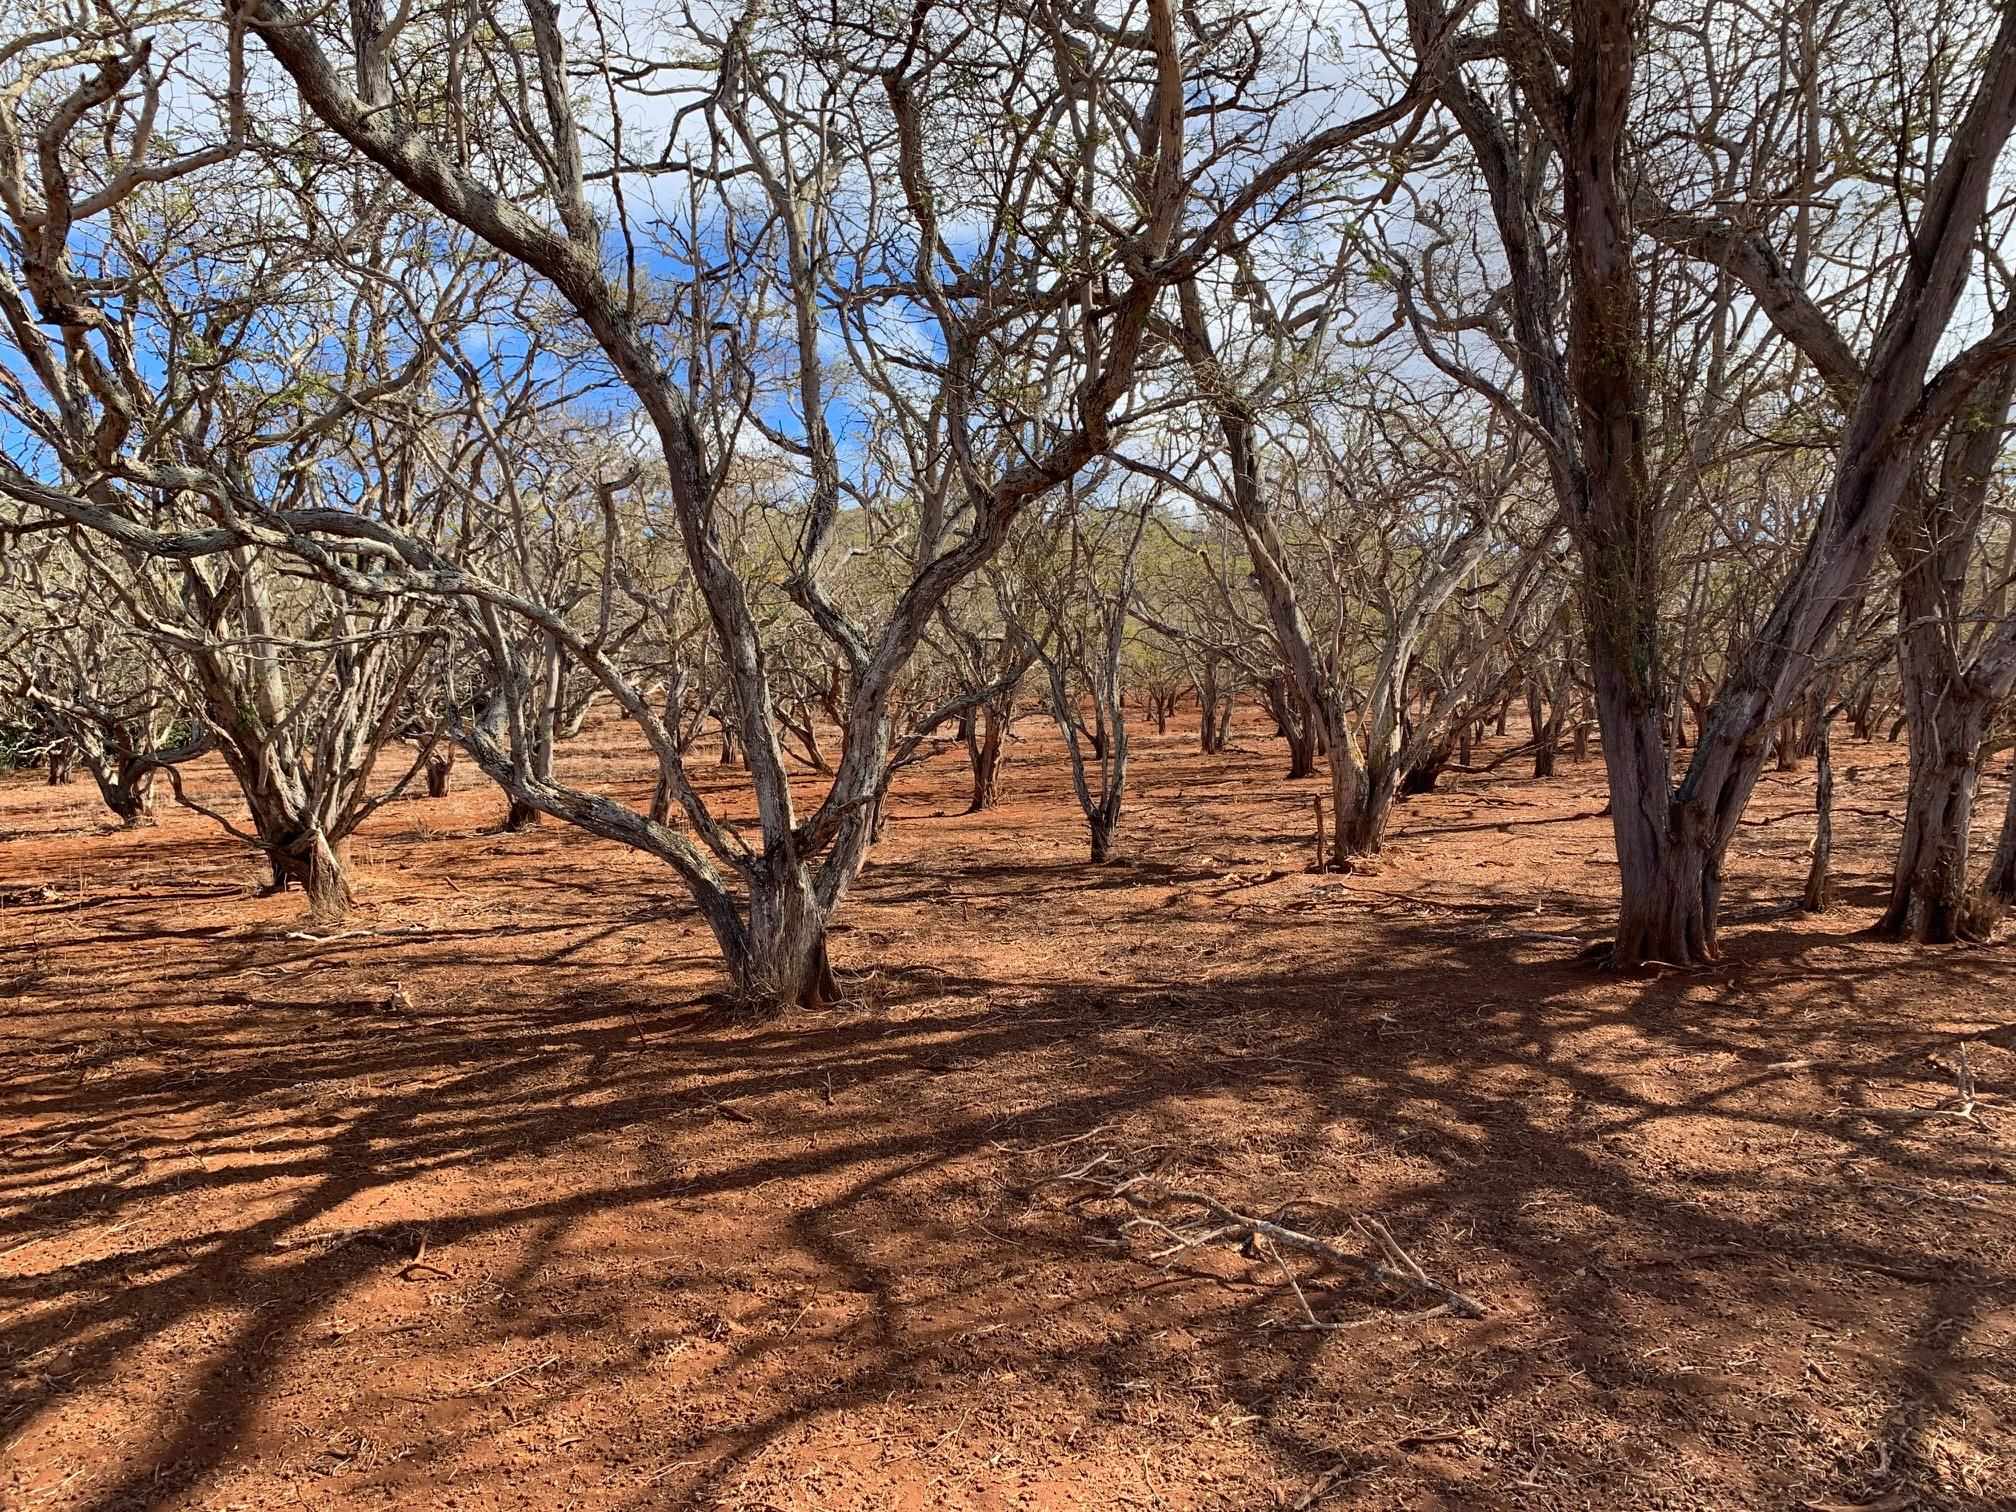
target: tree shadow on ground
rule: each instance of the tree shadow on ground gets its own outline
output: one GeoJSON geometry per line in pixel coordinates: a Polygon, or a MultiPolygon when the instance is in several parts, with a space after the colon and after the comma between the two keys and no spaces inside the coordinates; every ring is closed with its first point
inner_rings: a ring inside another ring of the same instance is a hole
{"type": "MultiPolygon", "coordinates": [[[[853,1414],[887,1425],[894,1400],[923,1413],[912,1451],[975,1410],[979,1376],[1095,1404],[1096,1436],[1231,1411],[1279,1472],[1460,1500],[1536,1486],[1629,1498],[1652,1453],[1692,1443],[1691,1473],[1742,1506],[1859,1485],[1848,1431],[1773,1460],[1757,1452],[1774,1435],[1815,1432],[1799,1390],[1758,1400],[1740,1360],[1806,1352],[1811,1319],[1881,1333],[1870,1308],[1897,1308],[1897,1337],[1843,1366],[1873,1398],[1890,1483],[1936,1499],[1952,1481],[1937,1436],[2011,1381],[1991,1346],[2016,1294],[2007,1247],[1978,1207],[1916,1204],[1869,1222],[1869,1193],[1981,1191],[1986,1147],[1969,1128],[1884,1116],[1949,1091],[1925,1059],[1963,1040],[2001,1044],[2009,1024],[1928,1030],[1916,1005],[1939,996],[2006,989],[2007,953],[1886,954],[1877,994],[1851,940],[1783,923],[1735,938],[1726,970],[1700,976],[1596,983],[1475,913],[1361,924],[1348,971],[1246,969],[1128,984],[884,965],[864,1005],[754,1024],[635,978],[556,987],[549,969],[620,929],[477,928],[320,945],[241,938],[208,972],[300,972],[299,993],[204,994],[197,931],[157,929],[147,938],[185,956],[155,1001],[100,1014],[90,1033],[38,1038],[36,1017],[91,1023],[90,1005],[22,991],[3,1086],[16,1137],[0,1167],[0,1355],[25,1372],[4,1411],[14,1437],[151,1374],[141,1421],[75,1504],[101,1512],[202,1497],[259,1458],[416,1497],[485,1462],[514,1360],[542,1418],[596,1424],[597,1505],[667,1505],[744,1495],[789,1447],[853,1414]],[[1406,1299],[1297,1268],[1324,1313],[1366,1323],[1363,1334],[1287,1331],[1301,1314],[1285,1272],[1219,1245],[1154,1265],[1117,1239],[1111,1204],[1066,1205],[1045,1178],[1098,1155],[1126,1175],[1168,1171],[1256,1209],[1292,1200],[1327,1233],[1374,1211],[1432,1268],[1492,1303],[1485,1321],[1412,1321],[1406,1299]],[[354,1305],[413,1313],[410,1294],[446,1298],[395,1345],[424,1412],[359,1382],[342,1414],[357,1432],[408,1451],[372,1468],[331,1470],[277,1445],[271,1419],[333,1357],[354,1305]],[[464,963],[478,940],[494,948],[480,994],[404,1005],[355,989],[359,972],[419,981],[464,963]],[[1550,1428],[1545,1402],[1624,1425],[1576,1442],[1550,1428]],[[642,1482],[623,1457],[638,1437],[676,1471],[642,1482]],[[668,1378],[709,1405],[698,1419],[653,1404],[668,1378]],[[1454,1437],[1405,1443],[1408,1422],[1454,1437]]],[[[979,864],[955,877],[964,890],[1027,880],[979,864]]]]}

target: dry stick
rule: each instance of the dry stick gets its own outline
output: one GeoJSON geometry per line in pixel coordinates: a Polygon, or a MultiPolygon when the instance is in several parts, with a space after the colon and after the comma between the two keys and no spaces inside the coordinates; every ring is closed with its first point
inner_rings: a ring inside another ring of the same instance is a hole
{"type": "MultiPolygon", "coordinates": [[[[1377,1219],[1353,1221],[1384,1251],[1388,1264],[1349,1253],[1322,1239],[1273,1222],[1237,1212],[1207,1194],[1189,1190],[1169,1190],[1165,1199],[1200,1207],[1223,1223],[1317,1257],[1342,1270],[1356,1270],[1383,1284],[1439,1297],[1459,1316],[1484,1318],[1487,1309],[1474,1297],[1435,1282],[1397,1243],[1377,1219]]],[[[1150,1179],[1143,1174],[1115,1183],[1088,1174],[1111,1158],[1102,1154],[1077,1171],[1051,1180],[1077,1182],[1098,1188],[1103,1195],[1121,1200],[1138,1211],[1154,1204],[1135,1194],[1135,1189],[1150,1179]]],[[[1208,1241],[1212,1235],[1206,1234],[1178,1247],[1190,1249],[1208,1241]]]]}
{"type": "Polygon", "coordinates": [[[1313,798],[1315,823],[1314,832],[1314,871],[1319,874],[1327,872],[1323,807],[1322,795],[1318,794],[1313,798]]]}
{"type": "Polygon", "coordinates": [[[523,1365],[477,1385],[464,1394],[472,1394],[494,1388],[530,1371],[541,1369],[558,1362],[559,1358],[558,1354],[551,1354],[543,1359],[523,1365]]]}
{"type": "MultiPolygon", "coordinates": [[[[1348,1322],[1324,1323],[1315,1315],[1292,1270],[1288,1267],[1275,1246],[1269,1241],[1266,1251],[1292,1289],[1306,1321],[1301,1324],[1289,1324],[1281,1326],[1298,1331],[1347,1331],[1377,1320],[1365,1319],[1348,1322]]],[[[1430,1308],[1431,1312],[1439,1313],[1448,1311],[1446,1307],[1430,1308]]]]}
{"type": "Polygon", "coordinates": [[[1333,1493],[1342,1489],[1348,1481],[1355,1478],[1350,1461],[1345,1461],[1325,1472],[1303,1495],[1290,1505],[1290,1512],[1308,1512],[1333,1493]]]}
{"type": "MultiPolygon", "coordinates": [[[[1997,1103],[1978,1099],[1965,1041],[1957,1046],[1957,1064],[1950,1067],[1956,1083],[1956,1096],[1935,1106],[1904,1109],[1867,1108],[1844,1105],[1843,1111],[1879,1118],[1906,1120],[1952,1118],[1992,1133],[1994,1127],[1979,1115],[1978,1109],[2000,1107],[1997,1103]]],[[[1942,1064],[1933,1056],[1933,1064],[1942,1064]]]]}

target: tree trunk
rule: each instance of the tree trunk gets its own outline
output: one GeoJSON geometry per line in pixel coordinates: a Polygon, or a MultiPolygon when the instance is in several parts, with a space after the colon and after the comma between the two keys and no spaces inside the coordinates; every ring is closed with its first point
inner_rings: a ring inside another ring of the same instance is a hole
{"type": "Polygon", "coordinates": [[[2006,911],[2016,906],[2016,766],[2012,766],[2010,785],[2000,835],[1985,876],[1978,892],[1971,922],[1980,937],[1986,938],[2006,911]]]}
{"type": "Polygon", "coordinates": [[[1872,711],[1874,700],[1874,686],[1872,677],[1870,685],[1854,703],[1849,711],[1851,730],[1856,739],[1865,743],[1873,740],[1872,711]]]}
{"type": "Polygon", "coordinates": [[[1919,686],[1919,694],[1943,692],[1929,712],[1912,721],[1909,783],[1890,900],[1873,929],[1877,935],[1945,945],[1967,937],[1967,889],[1972,808],[1981,773],[1981,748],[1991,708],[1957,685],[1943,682],[1941,690],[1919,686]]]}
{"type": "Polygon", "coordinates": [[[1115,793],[1104,803],[1098,806],[1088,817],[1090,861],[1094,864],[1107,864],[1116,857],[1115,847],[1120,813],[1119,795],[1115,793]]]}
{"type": "Polygon", "coordinates": [[[1288,743],[1290,758],[1287,780],[1303,780],[1316,775],[1317,739],[1313,721],[1306,717],[1306,706],[1295,683],[1285,675],[1277,675],[1263,684],[1263,695],[1278,733],[1288,743]]]}
{"type": "Polygon", "coordinates": [[[1791,772],[1797,770],[1797,728],[1795,719],[1789,715],[1779,720],[1774,740],[1774,749],[1776,769],[1781,772],[1791,772]]]}
{"type": "Polygon", "coordinates": [[[1620,877],[1621,900],[1617,936],[1607,955],[1615,968],[1627,971],[1649,965],[1689,966],[1716,959],[1722,845],[1705,806],[1674,802],[1669,754],[1662,737],[1663,715],[1649,700],[1635,694],[1626,662],[1601,653],[1592,658],[1620,877]]]}
{"type": "Polygon", "coordinates": [[[1262,698],[1275,727],[1276,737],[1286,738],[1289,733],[1289,717],[1286,693],[1286,679],[1278,675],[1268,679],[1261,684],[1262,698]]]}
{"type": "Polygon", "coordinates": [[[1535,740],[1533,776],[1536,780],[1551,779],[1556,773],[1558,750],[1558,723],[1551,718],[1535,727],[1535,740]]]}
{"type": "Polygon", "coordinates": [[[1196,679],[1194,686],[1199,714],[1198,749],[1201,754],[1214,754],[1218,703],[1217,679],[1214,671],[1207,670],[1196,679]]]}
{"type": "Polygon", "coordinates": [[[503,827],[506,833],[520,833],[539,827],[543,819],[539,810],[520,798],[511,797],[503,827]]]}
{"type": "Polygon", "coordinates": [[[967,813],[979,813],[992,808],[998,801],[999,772],[1003,749],[1004,722],[992,707],[986,707],[979,719],[967,726],[966,743],[972,781],[971,801],[967,813]]]}
{"type": "Polygon", "coordinates": [[[348,874],[346,845],[332,843],[318,833],[312,841],[303,878],[311,918],[324,922],[341,921],[348,913],[355,901],[348,874]]]}
{"type": "Polygon", "coordinates": [[[1291,731],[1288,737],[1290,752],[1290,766],[1287,776],[1289,780],[1301,780],[1314,777],[1316,773],[1316,733],[1313,726],[1305,726],[1291,731]]]}
{"type": "Polygon", "coordinates": [[[1347,867],[1353,857],[1376,856],[1381,850],[1399,777],[1398,766],[1393,761],[1374,756],[1368,763],[1354,803],[1340,826],[1342,858],[1347,867]]]}
{"type": "Polygon", "coordinates": [[[828,958],[825,913],[819,906],[808,877],[800,866],[776,867],[785,875],[772,875],[769,867],[759,870],[752,882],[747,933],[728,953],[737,991],[752,1006],[768,1012],[793,1008],[817,1009],[837,1000],[839,995],[828,958]]]}
{"type": "Polygon", "coordinates": [[[427,755],[424,768],[425,790],[428,798],[437,799],[446,797],[455,760],[455,750],[451,745],[439,745],[427,755]]]}
{"type": "Polygon", "coordinates": [[[342,921],[354,904],[354,892],[348,874],[347,841],[332,842],[319,828],[296,833],[279,844],[269,843],[268,855],[274,881],[268,894],[284,892],[290,884],[300,884],[306,896],[310,917],[319,923],[342,921]]]}
{"type": "Polygon", "coordinates": [[[684,820],[683,812],[676,803],[673,787],[669,773],[661,769],[655,784],[647,816],[655,823],[674,828],[682,828],[684,820]]]}
{"type": "MultiPolygon", "coordinates": [[[[1397,795],[1401,797],[1417,796],[1434,792],[1450,758],[1451,753],[1445,746],[1404,771],[1398,784],[1397,795]]],[[[1469,765],[1468,752],[1458,752],[1462,765],[1469,765]]]]}
{"type": "Polygon", "coordinates": [[[74,754],[67,747],[51,750],[47,755],[47,786],[67,786],[74,780],[76,762],[74,754]]]}
{"type": "Polygon", "coordinates": [[[157,770],[153,763],[121,758],[111,767],[103,758],[89,758],[87,764],[102,799],[110,811],[119,818],[123,827],[130,829],[152,822],[157,770]]]}
{"type": "Polygon", "coordinates": [[[1833,780],[1830,735],[1824,722],[1817,730],[1813,751],[1816,761],[1816,788],[1815,799],[1816,827],[1811,858],[1802,900],[1802,911],[1810,913],[1825,913],[1831,904],[1831,867],[1833,780]]]}

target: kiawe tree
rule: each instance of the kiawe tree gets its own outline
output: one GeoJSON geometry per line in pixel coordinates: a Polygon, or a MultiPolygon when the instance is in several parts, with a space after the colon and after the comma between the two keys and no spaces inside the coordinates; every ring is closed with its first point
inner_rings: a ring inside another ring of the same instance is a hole
{"type": "MultiPolygon", "coordinates": [[[[1516,395],[1473,370],[1463,376],[1516,412],[1539,440],[1581,567],[1581,596],[1622,881],[1619,925],[1607,955],[1618,967],[1714,959],[1723,859],[1767,754],[1769,726],[1802,690],[1816,659],[1878,558],[1930,432],[1962,408],[1981,382],[2016,355],[2016,324],[2006,320],[1939,363],[1975,266],[1981,229],[2016,112],[2016,11],[1982,6],[1974,39],[1941,75],[1942,108],[1920,116],[1924,140],[1901,151],[1894,135],[1838,143],[1842,178],[1854,178],[1869,152],[1891,154],[1870,169],[1889,242],[1901,248],[1861,351],[1826,312],[1814,289],[1820,260],[1800,278],[1778,244],[1801,236],[1800,195],[1763,199],[1779,183],[1762,160],[1738,190],[1757,196],[1733,213],[1720,195],[1695,208],[1659,197],[1662,176],[1641,145],[1664,131],[1662,147],[1690,144],[1704,154],[1776,147],[1769,131],[1736,138],[1677,107],[1643,72],[1653,11],[1625,0],[1585,0],[1542,11],[1508,0],[1488,26],[1438,0],[1409,0],[1410,29],[1417,57],[1473,160],[1497,235],[1516,395]],[[1646,277],[1649,236],[1673,254],[1718,267],[1818,374],[1841,417],[1823,502],[1803,548],[1721,686],[1683,775],[1673,780],[1661,615],[1666,515],[1648,464],[1646,277]]],[[[1726,62],[1743,19],[1733,5],[1687,31],[1726,62]]],[[[1723,73],[1675,70],[1680,79],[1727,86],[1723,73]]],[[[1830,119],[1816,89],[1817,133],[1830,119]]]]}
{"type": "Polygon", "coordinates": [[[352,592],[313,580],[295,557],[237,527],[245,518],[347,521],[376,516],[419,529],[441,494],[422,454],[440,333],[484,304],[497,267],[444,240],[381,185],[359,182],[269,137],[253,150],[243,119],[243,78],[234,35],[218,57],[191,42],[187,16],[165,13],[77,20],[19,41],[9,55],[16,86],[0,95],[0,210],[8,228],[0,261],[0,314],[16,360],[0,367],[0,493],[16,512],[6,532],[28,543],[48,530],[68,531],[81,613],[101,615],[143,648],[232,772],[248,813],[244,822],[188,795],[165,751],[145,752],[131,775],[165,770],[179,800],[204,811],[263,853],[275,890],[299,884],[319,915],[340,915],[354,895],[344,855],[348,837],[406,778],[375,769],[433,636],[434,605],[352,592]],[[146,26],[181,30],[158,49],[146,26]]]}
{"type": "Polygon", "coordinates": [[[2016,620],[2000,563],[1983,563],[1978,551],[2016,393],[2016,366],[1990,377],[1948,424],[1911,480],[1889,536],[1898,576],[1897,656],[1909,738],[1909,779],[1890,899],[1875,927],[1878,933],[1940,944],[1984,934],[1998,908],[1976,906],[1971,890],[1969,862],[1974,801],[1989,751],[1988,736],[2016,686],[2016,620]],[[1990,581],[1976,581],[1984,566],[1990,581]]]}
{"type": "Polygon", "coordinates": [[[419,199],[547,281],[634,397],[664,482],[662,529],[675,536],[711,624],[757,807],[752,832],[719,821],[681,776],[672,735],[649,700],[544,607],[485,582],[443,550],[383,528],[342,527],[342,551],[307,546],[300,524],[264,521],[357,591],[393,591],[383,565],[396,556],[408,591],[467,596],[537,621],[601,680],[665,763],[690,828],[676,833],[608,799],[513,771],[514,792],[551,814],[665,858],[710,923],[740,991],[763,1004],[818,1003],[833,994],[825,925],[866,856],[896,737],[891,711],[907,665],[947,595],[993,555],[1023,512],[1108,450],[1124,412],[1157,301],[1238,238],[1293,207],[1342,146],[1402,113],[1389,110],[1282,141],[1266,57],[1245,18],[1209,16],[1150,0],[1136,23],[919,5],[903,15],[820,21],[749,10],[717,30],[689,21],[659,58],[616,58],[598,46],[577,69],[556,8],[496,9],[446,43],[454,67],[424,67],[419,52],[441,41],[410,13],[354,7],[350,23],[260,0],[237,11],[329,134],[419,199]],[[849,695],[833,777],[808,814],[799,810],[777,735],[776,689],[748,582],[721,547],[711,511],[724,469],[758,435],[797,470],[782,589],[842,657],[849,695]],[[827,358],[836,327],[864,373],[900,371],[910,432],[926,443],[909,474],[905,581],[877,624],[862,623],[829,593],[838,521],[874,491],[852,474],[827,358]],[[665,279],[691,292],[652,306],[649,233],[686,228],[665,279]],[[680,101],[661,140],[624,108],[669,98],[680,101]],[[589,120],[574,86],[585,75],[611,107],[589,120]],[[513,77],[526,89],[478,99],[484,80],[513,77]],[[375,582],[346,567],[370,538],[375,582]]]}

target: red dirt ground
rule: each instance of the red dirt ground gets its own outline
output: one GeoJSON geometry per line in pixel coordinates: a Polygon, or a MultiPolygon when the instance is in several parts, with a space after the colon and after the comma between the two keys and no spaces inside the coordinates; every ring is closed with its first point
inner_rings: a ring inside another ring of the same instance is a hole
{"type": "MultiPolygon", "coordinates": [[[[904,775],[889,828],[835,938],[847,1006],[753,1023],[721,1009],[710,939],[663,868],[559,826],[498,836],[499,796],[465,768],[448,800],[388,805],[359,841],[364,909],[338,933],[305,925],[297,897],[255,899],[253,858],[190,813],[130,835],[109,831],[89,789],[0,783],[0,1430],[0,1506],[12,1509],[525,1508],[1978,1508],[2016,1505],[2016,1118],[1887,1117],[1952,1098],[1960,1045],[1990,1100],[2016,1075],[2012,947],[1923,951],[1863,939],[1893,834],[1899,748],[1842,746],[1841,908],[1815,919],[1782,912],[1803,873],[1811,774],[1768,776],[1733,857],[1723,966],[1637,981],[1568,964],[1603,925],[1615,873],[1593,764],[1536,785],[1512,764],[1404,805],[1389,854],[1360,876],[1307,874],[1312,784],[1284,783],[1278,742],[1202,758],[1184,734],[1140,737],[1125,861],[1090,869],[1055,744],[1025,720],[999,812],[965,818],[956,752],[904,775]],[[1348,1218],[1376,1214],[1434,1276],[1483,1300],[1485,1318],[1420,1317],[1421,1299],[1291,1261],[1311,1308],[1353,1330],[1292,1331],[1304,1315],[1278,1264],[1226,1243],[1160,1263],[1114,1203],[1045,1179],[1105,1155],[1100,1171],[1154,1173],[1363,1248],[1348,1218]]],[[[630,745],[604,733],[571,753],[571,776],[643,799],[646,774],[630,745]]]]}

